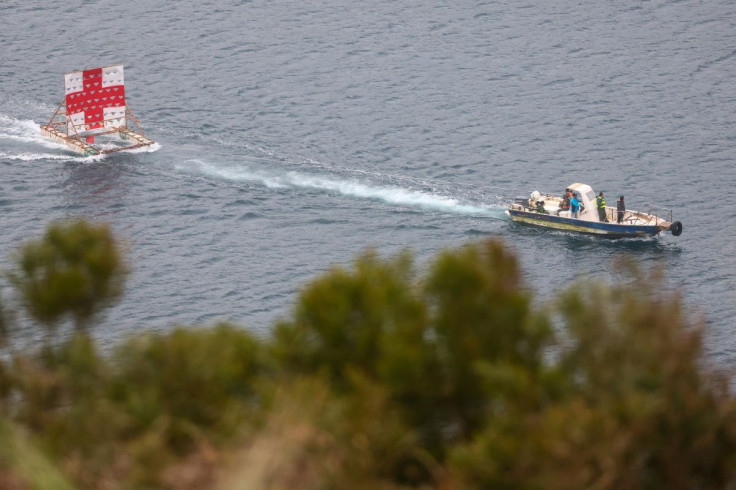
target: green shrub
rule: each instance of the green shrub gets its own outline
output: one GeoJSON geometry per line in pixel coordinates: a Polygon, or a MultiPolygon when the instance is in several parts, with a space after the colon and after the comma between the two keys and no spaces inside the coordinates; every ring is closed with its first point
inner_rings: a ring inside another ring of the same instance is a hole
{"type": "Polygon", "coordinates": [[[261,401],[258,385],[259,380],[269,369],[262,343],[246,330],[224,323],[211,328],[178,328],[164,334],[147,334],[138,336],[123,344],[115,353],[116,378],[111,387],[112,397],[134,418],[137,429],[143,431],[163,423],[168,444],[172,449],[184,451],[201,438],[227,439],[236,433],[241,424],[248,421],[261,401]]]}
{"type": "Polygon", "coordinates": [[[736,474],[736,403],[729,391],[726,377],[705,367],[700,343],[702,328],[690,326],[683,316],[679,296],[662,293],[660,283],[639,275],[629,284],[607,287],[592,283],[571,289],[561,296],[560,307],[566,340],[556,363],[556,374],[564,379],[554,397],[538,409],[496,416],[470,444],[456,448],[453,453],[453,469],[465,488],[511,487],[518,488],[597,488],[601,489],[708,488],[726,488],[733,484],[736,474]]]}
{"type": "MultiPolygon", "coordinates": [[[[710,369],[702,356],[702,326],[685,317],[679,296],[663,292],[658,277],[635,274],[618,285],[580,284],[561,293],[554,311],[532,309],[532,292],[523,286],[516,256],[495,240],[440,253],[420,276],[407,253],[384,260],[371,251],[358,257],[351,268],[336,267],[304,286],[292,316],[277,324],[266,339],[225,323],[208,328],[176,328],[168,332],[138,334],[103,356],[86,333],[97,312],[120,296],[125,270],[108,229],[81,223],[52,226],[43,240],[25,246],[12,277],[32,317],[50,329],[69,314],[78,328],[75,335],[32,352],[10,353],[0,363],[0,485],[39,488],[166,488],[186,490],[218,487],[218,468],[231,468],[219,486],[225,490],[270,488],[355,489],[616,488],[728,488],[736,485],[736,400],[730,392],[728,375],[710,369]]],[[[0,335],[12,324],[0,323],[0,335]]]]}
{"type": "Polygon", "coordinates": [[[81,219],[64,223],[55,223],[50,226],[41,240],[28,242],[18,253],[16,270],[10,275],[12,281],[20,292],[27,310],[32,317],[51,329],[66,315],[70,315],[78,329],[84,329],[95,314],[99,313],[101,309],[115,302],[122,294],[127,269],[108,226],[103,224],[93,225],[81,219]]]}
{"type": "Polygon", "coordinates": [[[4,419],[0,419],[0,488],[9,489],[60,490],[70,490],[74,488],[55,466],[33,442],[23,430],[17,426],[4,419]]]}

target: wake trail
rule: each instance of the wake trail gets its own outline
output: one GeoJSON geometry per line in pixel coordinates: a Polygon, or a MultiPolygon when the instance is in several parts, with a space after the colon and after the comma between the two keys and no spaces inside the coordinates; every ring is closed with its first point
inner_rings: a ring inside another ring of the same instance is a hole
{"type": "MultiPolygon", "coordinates": [[[[285,153],[278,149],[270,148],[235,139],[234,141],[213,137],[212,140],[224,149],[230,151],[218,151],[214,153],[236,157],[242,157],[242,150],[260,154],[292,165],[303,166],[311,170],[317,168],[333,173],[346,173],[368,178],[390,178],[395,181],[410,185],[427,186],[437,188],[447,188],[447,182],[426,178],[411,177],[406,175],[378,172],[322,162],[307,156],[285,153]]],[[[516,195],[520,191],[515,187],[492,185],[486,185],[485,188],[516,195]]],[[[473,184],[453,183],[453,187],[463,187],[467,190],[474,190],[473,184]]],[[[200,151],[212,154],[212,148],[200,149],[200,151]]],[[[498,194],[496,198],[505,199],[498,194]]]]}
{"type": "MultiPolygon", "coordinates": [[[[338,194],[359,199],[378,201],[394,205],[468,216],[503,219],[503,207],[497,204],[485,205],[474,204],[478,198],[461,200],[451,196],[457,190],[451,185],[401,175],[376,173],[348,167],[330,165],[307,158],[301,160],[297,158],[297,163],[304,164],[307,171],[261,170],[250,168],[241,164],[228,166],[212,164],[204,160],[188,160],[176,165],[176,169],[231,182],[251,182],[275,189],[307,189],[338,194]],[[338,175],[347,173],[348,177],[338,175]],[[316,171],[321,174],[308,173],[316,171]]],[[[109,155],[83,156],[71,153],[67,147],[41,136],[38,124],[35,120],[19,119],[0,113],[0,158],[6,160],[25,161],[46,160],[89,163],[105,159],[109,155]],[[30,144],[59,152],[39,151],[27,151],[30,144]]],[[[263,148],[248,146],[249,150],[292,164],[296,161],[287,155],[277,154],[263,148]]],[[[129,151],[128,153],[156,152],[162,147],[157,143],[150,147],[129,151]]],[[[244,155],[231,155],[236,158],[244,155]]]]}
{"type": "Polygon", "coordinates": [[[257,183],[273,189],[301,188],[334,193],[355,198],[379,201],[395,205],[469,216],[503,219],[503,208],[498,205],[484,206],[462,201],[446,195],[396,186],[367,183],[351,179],[336,178],[332,176],[314,175],[293,171],[279,173],[277,172],[252,169],[241,165],[228,167],[217,165],[198,159],[192,159],[176,165],[178,170],[232,182],[246,182],[257,183]]]}
{"type": "MultiPolygon", "coordinates": [[[[8,115],[0,114],[0,158],[7,160],[26,161],[49,160],[88,163],[104,160],[108,155],[83,156],[72,152],[67,146],[42,136],[37,122],[32,120],[17,119],[8,115]],[[42,147],[48,150],[57,150],[59,153],[27,151],[28,144],[42,147]]],[[[125,153],[148,153],[157,151],[162,147],[157,142],[150,146],[129,150],[125,153]]]]}
{"type": "Polygon", "coordinates": [[[41,136],[38,123],[32,120],[21,120],[6,115],[0,114],[0,140],[23,143],[32,143],[50,149],[67,150],[66,146],[63,145],[41,136]]]}
{"type": "Polygon", "coordinates": [[[62,161],[87,162],[100,161],[105,155],[89,156],[87,157],[48,153],[35,153],[31,152],[11,153],[0,151],[0,159],[22,161],[29,162],[27,161],[49,160],[62,161]]]}

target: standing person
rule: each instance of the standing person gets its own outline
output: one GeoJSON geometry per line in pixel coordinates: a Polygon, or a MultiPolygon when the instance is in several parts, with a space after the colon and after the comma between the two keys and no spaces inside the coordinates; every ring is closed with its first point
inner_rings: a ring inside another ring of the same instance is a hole
{"type": "Polygon", "coordinates": [[[563,195],[562,201],[560,204],[560,209],[564,211],[570,209],[570,198],[572,194],[569,188],[568,187],[563,195]]]}
{"type": "Polygon", "coordinates": [[[571,211],[571,215],[574,219],[578,217],[578,212],[580,205],[580,203],[575,195],[573,194],[570,198],[571,211]]]}
{"type": "Polygon", "coordinates": [[[603,191],[602,193],[601,191],[596,199],[596,201],[598,212],[600,222],[608,222],[606,215],[606,205],[603,191]]]}
{"type": "Polygon", "coordinates": [[[622,194],[617,202],[617,221],[618,223],[622,223],[624,216],[625,210],[624,197],[622,194]]]}

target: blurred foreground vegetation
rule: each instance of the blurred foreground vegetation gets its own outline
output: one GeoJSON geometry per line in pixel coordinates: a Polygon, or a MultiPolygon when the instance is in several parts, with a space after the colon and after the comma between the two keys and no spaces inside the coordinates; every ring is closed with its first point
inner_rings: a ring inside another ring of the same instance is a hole
{"type": "Polygon", "coordinates": [[[97,315],[121,297],[128,268],[107,226],[78,221],[53,224],[41,239],[27,243],[12,258],[8,276],[17,293],[16,308],[2,308],[0,331],[6,354],[0,361],[0,489],[489,489],[702,489],[733,488],[736,482],[736,400],[729,390],[730,377],[708,368],[702,357],[702,326],[685,317],[679,296],[661,292],[659,277],[623,269],[621,284],[588,283],[561,290],[555,304],[544,310],[534,310],[515,255],[500,242],[490,241],[440,253],[420,275],[408,254],[386,259],[365,252],[348,268],[336,267],[304,286],[292,314],[262,337],[234,325],[175,328],[168,332],[139,334],[102,354],[90,335],[97,315]],[[17,349],[7,333],[17,327],[8,311],[21,308],[44,330],[43,342],[33,351],[17,349]],[[74,326],[73,333],[58,331],[65,321],[74,326]]]}

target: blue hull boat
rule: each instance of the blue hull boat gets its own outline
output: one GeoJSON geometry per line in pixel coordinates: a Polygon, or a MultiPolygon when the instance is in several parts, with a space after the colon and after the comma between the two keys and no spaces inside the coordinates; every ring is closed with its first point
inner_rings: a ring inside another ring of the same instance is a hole
{"type": "Polygon", "coordinates": [[[604,207],[602,220],[596,205],[596,196],[591,187],[585,184],[575,183],[568,187],[581,203],[580,210],[575,217],[563,204],[563,198],[534,191],[529,198],[517,198],[506,211],[513,221],[548,228],[594,235],[610,238],[644,237],[656,235],[664,231],[670,231],[675,237],[682,233],[682,224],[678,221],[672,221],[671,210],[652,206],[649,212],[634,211],[626,210],[619,224],[616,207],[604,207]]]}

